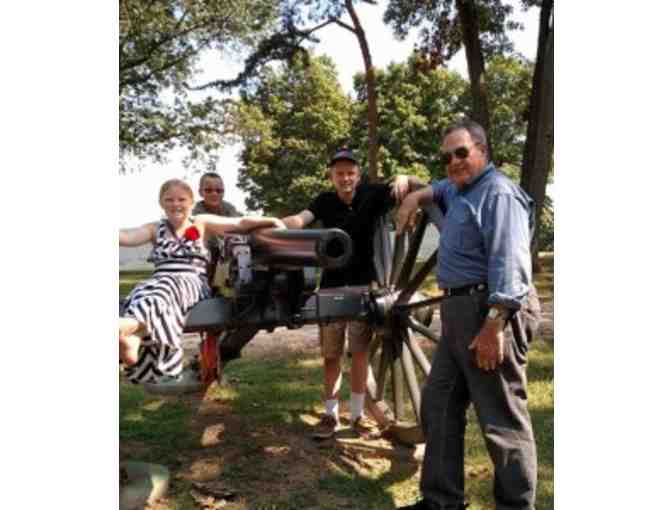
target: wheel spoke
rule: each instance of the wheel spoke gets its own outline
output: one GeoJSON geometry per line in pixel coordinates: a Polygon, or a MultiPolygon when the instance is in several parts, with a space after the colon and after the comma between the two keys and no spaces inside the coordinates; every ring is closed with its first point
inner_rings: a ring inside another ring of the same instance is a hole
{"type": "Polygon", "coordinates": [[[438,253],[438,249],[436,249],[430,258],[426,260],[422,266],[413,277],[413,278],[404,288],[400,294],[395,304],[406,304],[411,297],[419,288],[425,279],[434,268],[436,264],[438,253]]]}
{"type": "Polygon", "coordinates": [[[395,235],[394,249],[393,253],[392,272],[390,280],[391,282],[395,282],[398,280],[402,265],[404,256],[406,255],[406,249],[407,233],[403,231],[403,233],[395,235]]]}
{"type": "MultiPolygon", "coordinates": [[[[381,345],[382,338],[382,334],[376,332],[373,336],[371,341],[368,347],[369,359],[369,363],[373,362],[374,357],[381,345]]],[[[381,353],[382,356],[382,350],[381,353]]]]}
{"type": "Polygon", "coordinates": [[[377,387],[375,393],[374,400],[379,401],[383,399],[385,390],[387,372],[388,372],[392,360],[391,351],[391,345],[383,340],[375,378],[377,387]]]}
{"type": "Polygon", "coordinates": [[[438,343],[441,337],[435,333],[425,326],[419,322],[413,317],[409,316],[407,319],[407,323],[410,328],[416,332],[421,334],[428,338],[436,343],[438,343]]]}
{"type": "MultiPolygon", "coordinates": [[[[402,354],[401,358],[403,370],[411,401],[418,424],[420,424],[420,406],[421,404],[420,391],[416,371],[408,344],[408,338],[404,338],[404,342],[402,344],[402,354]]],[[[401,332],[403,337],[407,337],[408,333],[407,330],[401,332]]]]}
{"type": "Polygon", "coordinates": [[[385,217],[380,217],[377,222],[377,228],[374,237],[374,264],[376,271],[378,284],[382,287],[389,287],[392,267],[391,245],[385,217]]]}
{"type": "Polygon", "coordinates": [[[427,358],[424,352],[420,347],[416,338],[411,334],[407,331],[404,341],[408,346],[413,357],[418,364],[422,370],[425,376],[429,375],[431,368],[431,364],[427,358]]]}
{"type": "Polygon", "coordinates": [[[404,287],[410,278],[416,260],[420,245],[423,239],[425,230],[428,222],[428,215],[424,213],[421,213],[420,221],[412,235],[407,254],[398,279],[395,283],[397,288],[404,287]]]}
{"type": "Polygon", "coordinates": [[[395,416],[397,421],[404,415],[403,388],[403,370],[401,357],[399,352],[394,352],[394,358],[392,362],[392,369],[391,373],[393,397],[393,404],[395,416]]]}
{"type": "Polygon", "coordinates": [[[395,309],[402,311],[411,311],[420,308],[422,308],[436,304],[441,302],[444,296],[435,297],[419,301],[414,301],[402,304],[395,305],[395,309]]]}

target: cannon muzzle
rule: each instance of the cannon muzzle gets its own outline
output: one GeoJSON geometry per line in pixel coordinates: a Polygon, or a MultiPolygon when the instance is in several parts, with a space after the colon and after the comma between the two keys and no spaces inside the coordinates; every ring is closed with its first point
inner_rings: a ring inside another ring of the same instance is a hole
{"type": "Polygon", "coordinates": [[[344,267],[352,256],[352,241],[348,234],[339,229],[261,229],[250,233],[250,243],[252,250],[254,263],[285,268],[319,267],[331,269],[344,267]]]}

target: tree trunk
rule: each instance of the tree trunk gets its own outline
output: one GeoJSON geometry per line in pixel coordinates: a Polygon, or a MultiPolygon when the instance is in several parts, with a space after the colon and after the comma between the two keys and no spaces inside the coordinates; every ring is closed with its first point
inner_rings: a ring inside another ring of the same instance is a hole
{"type": "Polygon", "coordinates": [[[369,167],[368,174],[371,182],[378,182],[378,137],[377,114],[377,96],[375,84],[375,70],[373,66],[370,52],[365,33],[354,9],[351,0],[346,0],[346,7],[353,23],[364,62],[367,92],[368,120],[368,155],[369,167]]]}
{"type": "MultiPolygon", "coordinates": [[[[534,200],[536,205],[535,218],[537,226],[539,225],[546,193],[546,187],[551,166],[553,150],[554,123],[554,108],[553,104],[554,86],[554,59],[553,22],[552,18],[553,10],[553,0],[544,0],[540,16],[540,22],[537,57],[530,101],[527,136],[521,173],[521,186],[534,200]]],[[[538,269],[538,228],[532,242],[533,267],[538,269]]]]}
{"type": "Polygon", "coordinates": [[[488,151],[491,161],[495,159],[489,134],[490,118],[487,97],[487,84],[484,61],[479,34],[479,23],[477,10],[473,0],[458,0],[457,4],[469,74],[473,113],[473,119],[483,127],[488,135],[488,151]]]}

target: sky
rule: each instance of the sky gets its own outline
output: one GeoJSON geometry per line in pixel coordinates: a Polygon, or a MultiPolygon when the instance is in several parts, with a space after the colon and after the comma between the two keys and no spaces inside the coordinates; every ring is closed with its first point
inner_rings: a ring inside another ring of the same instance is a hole
{"type": "MultiPolygon", "coordinates": [[[[120,197],[120,228],[132,227],[158,219],[162,215],[158,203],[158,191],[161,183],[170,178],[182,178],[191,184],[196,194],[199,175],[191,175],[180,165],[180,152],[176,151],[168,164],[162,165],[145,164],[142,171],[119,177],[120,197]]],[[[398,63],[404,61],[411,52],[415,38],[412,32],[405,41],[395,40],[391,29],[383,24],[382,18],[385,2],[380,2],[378,7],[364,3],[358,4],[357,11],[367,35],[374,66],[384,68],[392,62],[398,63]]],[[[363,63],[360,50],[355,37],[344,29],[332,24],[316,33],[321,41],[315,48],[317,54],[327,54],[334,60],[338,71],[340,84],[346,93],[352,92],[352,79],[355,74],[363,71],[363,63]]],[[[217,168],[225,183],[225,200],[231,202],[241,211],[247,211],[244,204],[245,194],[236,186],[239,164],[237,157],[240,145],[223,149],[217,168]]],[[[531,59],[535,59],[539,9],[535,8],[525,12],[516,9],[514,19],[524,24],[524,29],[511,34],[516,50],[531,59]]],[[[238,72],[237,66],[242,67],[242,58],[237,63],[230,58],[223,59],[221,55],[213,52],[205,55],[201,62],[202,75],[194,83],[203,83],[211,80],[232,77],[238,72]]],[[[448,67],[467,77],[467,67],[463,49],[448,63],[448,67]]],[[[346,12],[344,20],[350,21],[346,12]]]]}

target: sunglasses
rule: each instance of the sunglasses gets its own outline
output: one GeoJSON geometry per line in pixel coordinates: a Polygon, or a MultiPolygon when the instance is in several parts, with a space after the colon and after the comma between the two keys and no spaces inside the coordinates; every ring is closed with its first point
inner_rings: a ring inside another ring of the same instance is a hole
{"type": "Polygon", "coordinates": [[[441,152],[440,157],[440,162],[444,165],[449,165],[452,161],[453,155],[459,159],[462,160],[466,159],[470,153],[470,148],[465,146],[461,146],[452,151],[441,152]]]}
{"type": "Polygon", "coordinates": [[[220,194],[224,192],[224,189],[222,188],[204,188],[203,192],[204,191],[206,193],[216,193],[220,194]]]}

